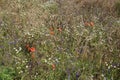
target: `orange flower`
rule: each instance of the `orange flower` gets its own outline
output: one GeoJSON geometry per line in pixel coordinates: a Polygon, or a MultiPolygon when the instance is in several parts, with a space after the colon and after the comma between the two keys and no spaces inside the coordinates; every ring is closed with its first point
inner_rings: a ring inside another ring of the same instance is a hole
{"type": "Polygon", "coordinates": [[[52,27],[49,28],[50,31],[54,31],[54,28],[52,27]]]}
{"type": "Polygon", "coordinates": [[[94,26],[94,23],[92,22],[90,22],[90,26],[94,26]]]}
{"type": "Polygon", "coordinates": [[[33,47],[27,49],[31,52],[35,52],[35,48],[33,47]]]}
{"type": "Polygon", "coordinates": [[[30,47],[28,43],[26,46],[25,46],[28,51],[30,51],[30,47]]]}
{"type": "Polygon", "coordinates": [[[54,71],[56,67],[55,64],[52,64],[52,68],[54,71]]]}
{"type": "Polygon", "coordinates": [[[54,35],[54,31],[50,31],[50,34],[53,35],[54,35]]]}

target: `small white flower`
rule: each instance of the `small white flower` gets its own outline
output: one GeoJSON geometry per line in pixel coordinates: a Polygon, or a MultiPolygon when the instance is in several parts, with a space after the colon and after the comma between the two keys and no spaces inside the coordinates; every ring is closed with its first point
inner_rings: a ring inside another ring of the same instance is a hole
{"type": "Polygon", "coordinates": [[[59,62],[59,60],[57,59],[54,60],[57,62],[59,62]]]}
{"type": "Polygon", "coordinates": [[[109,65],[112,67],[113,67],[113,65],[109,65]]]}
{"type": "Polygon", "coordinates": [[[116,68],[116,66],[112,66],[115,68],[116,68]]]}
{"type": "Polygon", "coordinates": [[[23,50],[21,49],[23,48],[19,47],[19,51],[23,50]]]}
{"type": "Polygon", "coordinates": [[[38,75],[38,73],[35,74],[38,75]]]}
{"type": "Polygon", "coordinates": [[[110,66],[108,66],[108,69],[110,69],[110,66]]]}
{"type": "Polygon", "coordinates": [[[21,62],[16,62],[16,64],[19,64],[21,62]]]}
{"type": "Polygon", "coordinates": [[[101,74],[102,77],[104,77],[104,74],[101,74]]]}
{"type": "Polygon", "coordinates": [[[48,60],[44,59],[44,62],[47,63],[47,61],[48,60]]]}
{"type": "Polygon", "coordinates": [[[34,35],[31,36],[34,37],[34,35]]]}
{"type": "Polygon", "coordinates": [[[19,67],[16,68],[19,69],[19,67]]]}
{"type": "Polygon", "coordinates": [[[107,62],[104,63],[107,64],[107,62]]]}
{"type": "Polygon", "coordinates": [[[105,65],[108,66],[108,64],[105,65]]]}
{"type": "Polygon", "coordinates": [[[28,66],[27,64],[26,68],[30,67],[28,66]]]}
{"type": "Polygon", "coordinates": [[[20,74],[21,74],[21,72],[17,72],[20,74]]]}
{"type": "Polygon", "coordinates": [[[25,63],[24,59],[22,62],[25,63]]]}
{"type": "Polygon", "coordinates": [[[35,75],[34,77],[36,78],[38,76],[35,75]]]}
{"type": "Polygon", "coordinates": [[[20,72],[21,73],[23,73],[22,69],[20,72]]]}
{"type": "Polygon", "coordinates": [[[51,60],[51,58],[48,58],[48,60],[51,60]]]}

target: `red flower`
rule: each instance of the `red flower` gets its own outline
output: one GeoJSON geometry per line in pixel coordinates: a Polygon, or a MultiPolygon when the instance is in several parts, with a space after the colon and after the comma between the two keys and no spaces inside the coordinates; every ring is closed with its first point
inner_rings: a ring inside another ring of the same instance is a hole
{"type": "Polygon", "coordinates": [[[36,48],[35,50],[35,47],[30,47],[28,43],[26,46],[25,46],[28,51],[31,52],[35,52],[36,48]]]}
{"type": "Polygon", "coordinates": [[[89,26],[93,27],[94,26],[94,22],[85,22],[84,24],[85,26],[89,26]]]}
{"type": "Polygon", "coordinates": [[[52,64],[52,68],[54,71],[56,67],[55,64],[52,64]]]}
{"type": "Polygon", "coordinates": [[[50,34],[53,35],[55,34],[54,31],[50,31],[50,34]]]}
{"type": "Polygon", "coordinates": [[[54,31],[54,28],[52,27],[49,28],[50,31],[54,31]]]}
{"type": "Polygon", "coordinates": [[[35,48],[33,47],[27,49],[31,52],[35,52],[35,48]]]}
{"type": "Polygon", "coordinates": [[[91,21],[90,24],[93,28],[94,24],[93,21],[92,23],[91,21]]]}

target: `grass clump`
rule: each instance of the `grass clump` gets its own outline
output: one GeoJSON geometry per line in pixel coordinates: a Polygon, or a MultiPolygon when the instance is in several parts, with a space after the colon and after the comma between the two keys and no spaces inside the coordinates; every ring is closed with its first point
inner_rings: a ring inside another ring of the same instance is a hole
{"type": "Polygon", "coordinates": [[[13,80],[13,77],[15,77],[15,70],[13,68],[7,67],[9,68],[1,66],[2,70],[1,68],[0,77],[0,79],[3,80],[13,80]]]}

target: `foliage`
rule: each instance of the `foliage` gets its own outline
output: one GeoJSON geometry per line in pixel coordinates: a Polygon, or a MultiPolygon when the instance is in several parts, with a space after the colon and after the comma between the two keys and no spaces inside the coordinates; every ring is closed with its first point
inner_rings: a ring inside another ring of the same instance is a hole
{"type": "Polygon", "coordinates": [[[0,73],[0,80],[13,80],[13,77],[15,77],[15,73],[14,69],[9,67],[8,69],[7,67],[5,68],[2,66],[1,65],[2,69],[0,73]]]}

